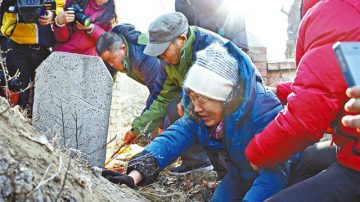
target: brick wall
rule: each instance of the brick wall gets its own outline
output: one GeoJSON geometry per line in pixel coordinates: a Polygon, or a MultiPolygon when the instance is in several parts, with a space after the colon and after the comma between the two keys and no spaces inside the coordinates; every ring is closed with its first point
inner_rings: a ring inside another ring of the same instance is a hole
{"type": "Polygon", "coordinates": [[[249,50],[248,54],[262,76],[266,85],[267,82],[267,51],[266,47],[250,47],[249,50]]]}
{"type": "Polygon", "coordinates": [[[267,85],[271,86],[275,86],[277,82],[284,81],[289,81],[293,79],[295,75],[296,71],[295,66],[295,62],[291,60],[283,60],[285,61],[275,62],[270,62],[268,63],[267,74],[267,85]]]}
{"type": "Polygon", "coordinates": [[[262,76],[264,81],[264,84],[270,86],[274,86],[277,82],[282,81],[287,81],[292,80],[295,75],[296,70],[295,67],[295,63],[293,60],[289,59],[285,59],[284,61],[270,62],[268,61],[267,56],[267,51],[266,47],[250,47],[249,52],[248,54],[262,76]]]}

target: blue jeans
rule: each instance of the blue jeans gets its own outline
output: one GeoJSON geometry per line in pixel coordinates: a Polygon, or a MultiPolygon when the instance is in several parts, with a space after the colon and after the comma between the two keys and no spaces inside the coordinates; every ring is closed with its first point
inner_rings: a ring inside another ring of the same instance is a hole
{"type": "Polygon", "coordinates": [[[269,202],[289,202],[287,201],[296,202],[317,202],[344,201],[349,202],[356,201],[360,201],[360,172],[354,171],[341,166],[337,162],[332,165],[326,170],[314,176],[292,186],[291,186],[275,195],[266,201],[269,202]]]}
{"type": "Polygon", "coordinates": [[[254,181],[250,180],[246,181],[239,178],[228,173],[225,176],[216,189],[211,199],[212,202],[230,202],[234,201],[253,202],[262,202],[266,199],[278,192],[283,188],[284,188],[287,182],[279,181],[278,176],[268,173],[271,175],[265,174],[269,171],[259,171],[264,172],[263,176],[257,177],[254,181]],[[269,185],[267,182],[275,182],[269,185]]]}
{"type": "Polygon", "coordinates": [[[336,156],[337,148],[335,145],[331,145],[331,141],[326,141],[322,142],[319,142],[305,149],[300,158],[295,164],[291,170],[291,173],[288,187],[304,180],[313,176],[330,167],[334,163],[336,162],[336,156]]]}

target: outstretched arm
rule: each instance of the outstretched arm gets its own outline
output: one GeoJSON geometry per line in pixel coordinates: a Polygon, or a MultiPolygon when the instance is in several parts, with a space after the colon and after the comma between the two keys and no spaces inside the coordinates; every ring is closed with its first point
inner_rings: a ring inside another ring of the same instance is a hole
{"type": "Polygon", "coordinates": [[[254,165],[258,167],[267,167],[288,159],[294,154],[305,149],[309,145],[314,143],[323,137],[323,134],[337,115],[343,104],[346,99],[345,94],[346,84],[344,79],[340,77],[341,73],[336,61],[335,57],[330,57],[333,53],[330,45],[326,45],[304,54],[298,69],[297,75],[292,85],[292,93],[287,97],[288,105],[264,130],[253,138],[246,149],[246,155],[249,161],[254,165]],[[327,71],[322,70],[326,67],[327,71]]]}

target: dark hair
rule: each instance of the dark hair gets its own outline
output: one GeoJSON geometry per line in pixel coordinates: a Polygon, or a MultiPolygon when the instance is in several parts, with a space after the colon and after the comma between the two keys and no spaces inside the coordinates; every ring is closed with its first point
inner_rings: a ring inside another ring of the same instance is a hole
{"type": "Polygon", "coordinates": [[[96,43],[96,51],[99,56],[103,54],[106,51],[114,52],[115,51],[122,45],[124,44],[124,42],[122,38],[117,34],[113,32],[110,31],[105,33],[100,36],[96,43]]]}
{"type": "MultiPolygon", "coordinates": [[[[112,21],[117,22],[117,16],[115,10],[115,5],[114,0],[110,0],[104,5],[106,6],[106,10],[105,11],[102,15],[95,19],[95,22],[100,22],[101,24],[108,23],[108,22],[114,20],[112,21]]],[[[81,6],[84,9],[88,4],[90,0],[73,0],[73,4],[77,4],[81,6]]]]}

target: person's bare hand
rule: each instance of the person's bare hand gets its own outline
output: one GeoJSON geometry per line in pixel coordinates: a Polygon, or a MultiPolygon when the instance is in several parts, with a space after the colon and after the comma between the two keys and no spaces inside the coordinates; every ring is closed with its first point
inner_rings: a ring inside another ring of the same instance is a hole
{"type": "Polygon", "coordinates": [[[135,135],[131,132],[133,131],[129,131],[125,134],[124,139],[124,143],[127,144],[131,144],[135,142],[135,135]]]}
{"type": "Polygon", "coordinates": [[[71,22],[74,22],[75,20],[75,15],[73,10],[69,10],[67,11],[62,11],[56,18],[58,26],[59,25],[67,24],[71,22]]]}
{"type": "Polygon", "coordinates": [[[184,111],[183,107],[180,101],[177,105],[177,112],[180,117],[183,115],[184,111]]]}
{"type": "Polygon", "coordinates": [[[252,168],[254,171],[258,171],[260,169],[258,167],[250,162],[250,164],[252,168]]]}
{"type": "Polygon", "coordinates": [[[343,125],[347,127],[357,128],[357,131],[360,132],[360,86],[356,86],[358,87],[355,87],[347,89],[346,93],[349,98],[351,98],[345,105],[344,107],[346,111],[350,112],[357,113],[356,115],[348,115],[343,117],[342,120],[343,125]]]}
{"type": "Polygon", "coordinates": [[[53,23],[54,13],[51,11],[46,11],[46,15],[41,16],[39,19],[39,24],[42,26],[46,26],[53,23]]]}

